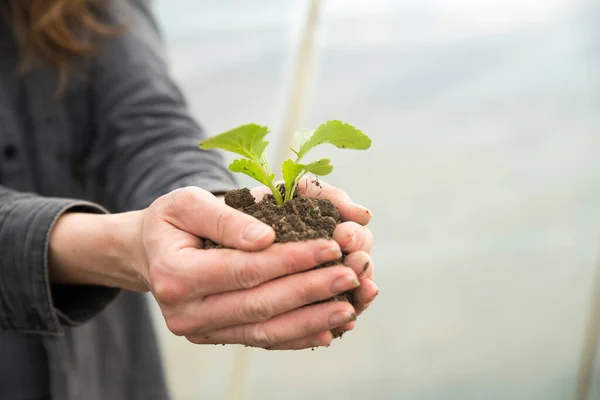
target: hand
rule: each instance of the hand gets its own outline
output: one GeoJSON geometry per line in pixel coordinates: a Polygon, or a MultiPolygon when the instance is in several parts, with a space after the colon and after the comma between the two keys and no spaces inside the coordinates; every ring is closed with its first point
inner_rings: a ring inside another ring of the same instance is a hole
{"type": "Polygon", "coordinates": [[[339,208],[343,217],[357,221],[356,226],[350,223],[341,224],[335,234],[337,239],[271,245],[275,239],[273,230],[251,217],[229,207],[208,192],[197,188],[187,188],[175,191],[160,198],[146,210],[109,215],[70,212],[60,217],[51,231],[49,243],[49,276],[52,283],[101,285],[137,291],[151,291],[161,309],[168,327],[174,334],[186,336],[193,343],[236,343],[275,349],[297,349],[328,345],[332,339],[331,329],[352,329],[352,322],[372,299],[376,288],[368,282],[372,277],[372,261],[363,255],[371,248],[372,236],[357,225],[368,223],[370,216],[359,207],[349,205],[340,191],[328,189],[328,196],[339,208]],[[358,306],[355,310],[348,302],[329,302],[303,307],[359,286],[359,274],[363,283],[356,296],[358,306]],[[316,265],[341,258],[340,244],[349,254],[347,259],[353,268],[340,266],[311,270],[316,265]],[[200,237],[209,238],[232,249],[203,250],[200,237]],[[363,272],[365,259],[369,260],[367,271],[363,272]]]}
{"type": "MultiPolygon", "coordinates": [[[[339,224],[334,232],[333,238],[337,241],[346,256],[345,264],[353,269],[359,278],[360,286],[354,290],[354,305],[357,316],[363,313],[371,304],[379,292],[374,280],[374,264],[370,254],[373,244],[373,236],[371,232],[366,226],[371,220],[372,214],[365,208],[352,202],[351,198],[342,190],[334,187],[320,180],[317,182],[314,178],[304,177],[298,185],[299,193],[309,197],[318,197],[330,200],[338,209],[343,222],[339,224]]],[[[265,187],[259,187],[251,191],[253,195],[258,201],[271,191],[265,187]]],[[[356,322],[351,322],[335,330],[339,334],[354,328],[356,322]]],[[[325,331],[319,335],[326,335],[325,331]]]]}
{"type": "MultiPolygon", "coordinates": [[[[348,302],[329,302],[303,307],[359,286],[356,270],[339,266],[309,271],[317,265],[341,257],[341,246],[334,240],[322,240],[272,245],[275,235],[271,228],[252,217],[229,207],[210,193],[198,188],[185,188],[170,193],[158,199],[146,210],[137,215],[139,230],[136,256],[132,262],[144,286],[151,291],[161,309],[169,330],[197,344],[241,344],[266,348],[297,349],[329,345],[332,339],[331,331],[357,319],[355,309],[348,302]],[[201,238],[208,238],[231,249],[217,249],[203,250],[201,238]]],[[[367,259],[359,254],[352,258],[363,264],[357,270],[360,274],[367,259]]],[[[346,244],[352,250],[363,239],[362,234],[355,244],[346,244]]],[[[362,294],[358,298],[369,297],[362,294]]],[[[354,209],[348,208],[346,214],[354,209]]]]}

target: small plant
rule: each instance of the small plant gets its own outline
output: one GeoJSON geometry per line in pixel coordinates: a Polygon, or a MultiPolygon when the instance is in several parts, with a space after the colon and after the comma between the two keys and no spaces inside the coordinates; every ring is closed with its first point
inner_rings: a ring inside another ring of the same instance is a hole
{"type": "Polygon", "coordinates": [[[277,204],[281,205],[291,200],[294,196],[298,183],[303,176],[309,173],[319,176],[325,176],[332,172],[333,168],[329,159],[324,158],[319,160],[307,163],[301,163],[309,151],[317,146],[328,143],[340,148],[365,150],[371,146],[371,139],[358,129],[351,125],[337,120],[330,120],[321,125],[314,131],[306,129],[295,132],[295,137],[299,145],[299,149],[291,149],[296,156],[295,160],[289,159],[283,162],[281,168],[285,189],[284,193],[280,192],[274,181],[274,177],[266,156],[266,150],[268,143],[264,138],[269,132],[269,128],[252,123],[243,125],[200,142],[200,149],[219,149],[239,154],[245,158],[235,160],[228,166],[231,171],[245,174],[268,187],[271,191],[277,204]]]}

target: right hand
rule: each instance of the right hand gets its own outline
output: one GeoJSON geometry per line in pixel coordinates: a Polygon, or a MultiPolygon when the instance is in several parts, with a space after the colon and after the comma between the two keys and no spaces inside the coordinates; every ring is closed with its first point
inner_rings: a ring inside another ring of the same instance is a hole
{"type": "Polygon", "coordinates": [[[309,304],[330,298],[334,295],[360,286],[357,276],[362,270],[362,265],[337,266],[309,271],[316,265],[341,258],[340,244],[333,240],[319,240],[272,245],[276,234],[271,228],[254,218],[230,207],[207,191],[191,187],[174,191],[156,200],[150,207],[138,214],[137,251],[132,262],[145,288],[151,292],[159,305],[169,331],[198,344],[238,344],[273,349],[299,349],[329,345],[333,338],[329,331],[356,319],[355,309],[348,302],[327,302],[304,307],[309,304]],[[208,238],[229,248],[204,250],[201,238],[208,238]]]}

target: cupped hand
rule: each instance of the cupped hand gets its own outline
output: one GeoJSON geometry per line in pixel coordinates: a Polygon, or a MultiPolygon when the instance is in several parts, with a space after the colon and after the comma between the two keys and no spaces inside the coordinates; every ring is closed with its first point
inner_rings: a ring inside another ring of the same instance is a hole
{"type": "MultiPolygon", "coordinates": [[[[371,304],[380,291],[374,281],[374,264],[370,254],[374,240],[372,232],[366,227],[372,218],[371,212],[362,206],[354,203],[346,192],[315,178],[304,177],[298,185],[298,193],[309,197],[329,199],[339,211],[342,223],[338,225],[334,232],[333,238],[338,244],[345,255],[345,265],[349,267],[357,274],[360,284],[354,291],[354,307],[357,316],[363,313],[371,304]]],[[[250,191],[258,201],[271,191],[265,187],[259,187],[250,191]]],[[[333,333],[337,335],[354,328],[355,322],[350,322],[335,329],[333,333]]],[[[300,346],[313,338],[305,338],[297,343],[286,343],[285,346],[300,346]]],[[[313,339],[327,337],[328,332],[321,332],[313,339]]]]}
{"type": "Polygon", "coordinates": [[[138,251],[132,262],[143,283],[156,299],[170,332],[199,344],[236,344],[275,349],[298,349],[329,345],[332,339],[331,330],[347,328],[370,300],[373,289],[364,283],[372,278],[372,262],[368,255],[372,240],[371,235],[360,225],[369,222],[365,212],[349,204],[337,190],[332,193],[340,198],[337,204],[344,216],[360,221],[342,224],[336,232],[337,240],[318,240],[273,245],[275,235],[273,229],[254,218],[224,204],[222,200],[199,188],[183,188],[161,197],[139,215],[138,251]],[[359,286],[357,308],[346,302],[325,302],[307,306],[359,286]],[[317,265],[340,258],[343,250],[352,250],[349,259],[354,268],[342,266],[312,270],[317,265]],[[201,237],[224,245],[227,249],[204,249],[201,237]]]}

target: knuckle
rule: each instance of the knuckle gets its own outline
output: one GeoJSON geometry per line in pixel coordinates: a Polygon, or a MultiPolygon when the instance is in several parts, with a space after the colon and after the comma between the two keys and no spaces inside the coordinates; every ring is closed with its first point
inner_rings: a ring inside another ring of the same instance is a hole
{"type": "MultiPolygon", "coordinates": [[[[314,289],[319,285],[316,285],[313,278],[295,287],[290,295],[291,296],[295,297],[298,304],[307,305],[317,301],[321,300],[320,295],[322,291],[314,289]]],[[[321,272],[319,271],[313,271],[316,272],[321,272]]]]}
{"type": "Polygon", "coordinates": [[[227,233],[229,229],[229,226],[231,226],[233,218],[233,213],[224,211],[220,213],[218,217],[217,222],[216,230],[218,237],[223,238],[227,236],[227,233]]]}
{"type": "Polygon", "coordinates": [[[151,284],[151,292],[159,303],[169,305],[179,304],[185,301],[191,296],[193,288],[193,282],[181,276],[177,273],[177,268],[174,268],[172,261],[168,261],[165,256],[151,261],[149,268],[149,277],[151,284]]]}
{"type": "Polygon", "coordinates": [[[171,278],[163,278],[161,279],[153,279],[153,292],[154,296],[159,303],[170,305],[171,304],[175,304],[183,302],[186,299],[188,292],[187,288],[180,283],[175,281],[171,278]]]}
{"type": "Polygon", "coordinates": [[[312,321],[303,321],[303,322],[299,327],[298,332],[298,336],[303,337],[309,336],[315,333],[314,330],[312,321]]]}
{"type": "Polygon", "coordinates": [[[191,208],[195,206],[198,202],[201,193],[201,189],[192,187],[187,187],[172,191],[169,195],[169,200],[166,204],[166,211],[167,213],[176,215],[181,213],[182,210],[186,210],[191,208]]]}
{"type": "Polygon", "coordinates": [[[256,321],[265,321],[273,317],[274,313],[273,308],[262,296],[247,296],[244,305],[243,317],[245,320],[256,321]]]}
{"type": "Polygon", "coordinates": [[[212,330],[214,326],[209,320],[205,319],[201,319],[199,320],[195,320],[193,324],[193,332],[196,334],[204,334],[212,330]]]}
{"type": "Polygon", "coordinates": [[[189,335],[191,332],[190,328],[187,323],[183,318],[175,317],[167,318],[165,320],[168,330],[177,336],[182,336],[189,335]]]}
{"type": "Polygon", "coordinates": [[[239,287],[245,289],[250,289],[255,287],[261,284],[262,280],[258,264],[254,258],[255,257],[248,257],[240,263],[236,263],[236,267],[232,268],[232,272],[234,275],[234,280],[239,287]]]}
{"type": "Polygon", "coordinates": [[[264,328],[261,324],[256,324],[251,330],[249,340],[253,345],[264,348],[276,346],[277,342],[272,334],[266,330],[264,328]]]}
{"type": "Polygon", "coordinates": [[[165,208],[171,201],[173,194],[173,192],[165,194],[164,194],[152,201],[149,207],[155,210],[161,210],[165,208]]]}

